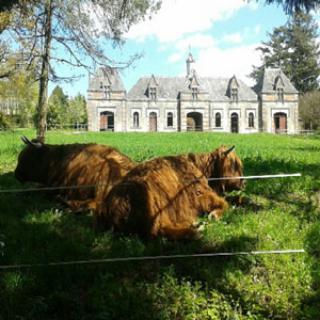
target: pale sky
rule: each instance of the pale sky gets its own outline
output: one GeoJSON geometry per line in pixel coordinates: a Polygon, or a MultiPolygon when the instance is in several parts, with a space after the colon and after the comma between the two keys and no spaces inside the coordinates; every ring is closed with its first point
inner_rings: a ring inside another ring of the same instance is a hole
{"type": "MultiPolygon", "coordinates": [[[[152,19],[140,23],[132,27],[126,37],[126,44],[120,49],[114,49],[111,45],[105,48],[107,54],[116,60],[125,60],[130,54],[143,53],[143,57],[136,61],[134,65],[122,72],[122,79],[128,92],[141,76],[181,76],[185,75],[185,62],[190,48],[196,62],[194,66],[199,76],[224,77],[235,75],[250,85],[254,84],[247,76],[252,70],[252,65],[259,65],[260,55],[256,49],[262,42],[268,39],[267,33],[272,32],[273,28],[285,24],[287,18],[281,7],[274,5],[265,7],[260,0],[259,4],[254,0],[199,0],[163,0],[162,8],[152,19]]],[[[71,84],[65,83],[60,84],[66,93],[73,97],[79,92],[87,97],[88,81],[88,74],[82,69],[83,78],[71,84]]],[[[68,73],[67,69],[63,70],[59,69],[62,73],[68,73]]],[[[50,89],[56,86],[51,84],[50,89]]]]}

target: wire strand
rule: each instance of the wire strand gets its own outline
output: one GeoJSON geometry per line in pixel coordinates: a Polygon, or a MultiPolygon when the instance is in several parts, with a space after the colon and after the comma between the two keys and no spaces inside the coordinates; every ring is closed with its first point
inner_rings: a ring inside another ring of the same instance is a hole
{"type": "Polygon", "coordinates": [[[122,262],[151,261],[172,259],[193,258],[219,257],[232,256],[238,256],[261,255],[269,255],[292,254],[305,253],[305,249],[289,249],[285,250],[280,250],[258,251],[254,251],[226,252],[214,253],[192,254],[165,255],[155,256],[128,257],[120,258],[93,259],[89,260],[80,260],[68,261],[54,262],[31,264],[2,265],[0,265],[0,270],[26,269],[27,268],[50,267],[64,266],[75,265],[81,265],[96,264],[107,263],[122,262]]]}
{"type": "MultiPolygon", "coordinates": [[[[80,185],[64,186],[50,187],[28,188],[6,189],[0,189],[0,194],[7,193],[13,193],[34,192],[50,191],[61,190],[65,190],[87,188],[93,188],[99,185],[95,184],[90,184],[88,185],[80,185]]],[[[291,177],[302,177],[301,173],[296,173],[292,174],[279,174],[271,175],[251,176],[229,177],[211,178],[206,180],[210,181],[229,180],[238,179],[248,180],[259,179],[282,178],[291,177]]]]}

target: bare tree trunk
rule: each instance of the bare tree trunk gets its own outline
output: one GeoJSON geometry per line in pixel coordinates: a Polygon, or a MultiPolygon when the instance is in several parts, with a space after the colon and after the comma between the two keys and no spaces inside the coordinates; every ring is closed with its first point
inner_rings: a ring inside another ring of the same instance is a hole
{"type": "Polygon", "coordinates": [[[44,32],[45,38],[43,51],[42,58],[42,62],[40,79],[39,88],[39,98],[37,108],[37,116],[36,120],[37,134],[37,139],[44,142],[45,138],[47,110],[48,108],[48,86],[49,76],[50,50],[52,34],[52,1],[48,0],[45,4],[45,17],[44,32]]]}

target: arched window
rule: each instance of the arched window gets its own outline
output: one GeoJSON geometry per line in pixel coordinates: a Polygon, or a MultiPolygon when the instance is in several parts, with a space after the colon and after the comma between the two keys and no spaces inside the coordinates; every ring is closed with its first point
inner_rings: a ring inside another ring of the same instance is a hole
{"type": "Polygon", "coordinates": [[[215,115],[215,127],[221,127],[221,113],[217,112],[215,115]]]}
{"type": "Polygon", "coordinates": [[[133,126],[134,128],[138,128],[139,126],[139,114],[138,112],[134,112],[133,115],[133,126]]]}
{"type": "Polygon", "coordinates": [[[167,117],[167,127],[173,127],[173,114],[172,112],[168,112],[167,117]]]}
{"type": "Polygon", "coordinates": [[[251,111],[248,116],[248,124],[249,128],[253,128],[254,126],[254,115],[251,111]]]}

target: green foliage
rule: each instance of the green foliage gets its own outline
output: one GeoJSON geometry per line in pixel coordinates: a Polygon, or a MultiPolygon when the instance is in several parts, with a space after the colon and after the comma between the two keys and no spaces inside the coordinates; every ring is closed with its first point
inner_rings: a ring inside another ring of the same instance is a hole
{"type": "Polygon", "coordinates": [[[320,5],[320,1],[318,0],[265,0],[265,3],[269,4],[276,3],[283,6],[284,9],[287,13],[292,14],[295,12],[304,11],[309,11],[318,9],[320,5]]]}
{"type": "Polygon", "coordinates": [[[82,124],[87,124],[87,119],[86,102],[85,97],[80,94],[73,98],[69,99],[67,95],[64,94],[63,90],[60,86],[56,86],[52,92],[49,101],[49,107],[47,117],[47,121],[48,129],[65,127],[69,128],[73,127],[77,127],[82,124]]]}
{"type": "Polygon", "coordinates": [[[318,32],[318,27],[311,15],[301,12],[295,12],[286,25],[274,29],[270,35],[270,40],[262,44],[264,45],[258,48],[261,52],[263,57],[263,62],[262,66],[254,67],[254,71],[251,73],[251,77],[257,80],[261,77],[264,67],[276,66],[281,67],[283,71],[289,78],[299,92],[304,93],[317,89],[318,85],[317,79],[320,75],[319,56],[319,44],[317,44],[318,32]]]}
{"type": "Polygon", "coordinates": [[[83,96],[79,93],[78,95],[73,98],[69,100],[68,116],[69,120],[68,123],[72,124],[76,126],[80,124],[87,124],[87,118],[86,101],[84,96],[83,96]]]}
{"type": "Polygon", "coordinates": [[[320,91],[313,91],[307,93],[300,97],[299,106],[299,113],[300,117],[303,122],[305,130],[306,129],[312,129],[316,130],[320,128],[320,91]]]}
{"type": "MultiPolygon", "coordinates": [[[[79,135],[66,134],[56,131],[49,131],[47,138],[48,143],[96,142],[114,146],[139,162],[156,156],[192,152],[207,152],[222,144],[236,145],[236,151],[244,162],[245,175],[296,172],[301,172],[303,176],[299,178],[247,181],[245,195],[251,200],[241,207],[231,207],[220,221],[209,221],[201,239],[197,241],[170,241],[163,239],[145,242],[135,236],[93,231],[91,214],[71,215],[59,202],[40,193],[12,194],[0,194],[0,252],[0,265],[124,257],[262,250],[295,249],[306,248],[307,254],[220,257],[82,265],[0,271],[0,318],[7,319],[160,319],[317,319],[320,305],[320,266],[319,262],[320,216],[320,171],[319,162],[320,136],[293,136],[262,134],[242,135],[205,133],[139,134],[86,132],[79,135]]],[[[14,178],[13,173],[19,151],[23,148],[20,135],[34,136],[34,131],[19,130],[0,133],[0,188],[23,188],[14,178]]]]}
{"type": "Polygon", "coordinates": [[[0,113],[0,128],[1,130],[5,129],[9,129],[11,126],[9,118],[6,116],[1,112],[0,113]]]}
{"type": "MultiPolygon", "coordinates": [[[[60,64],[71,66],[70,71],[77,66],[88,70],[93,69],[95,65],[113,65],[118,64],[127,65],[140,55],[134,55],[125,63],[114,61],[104,53],[103,46],[111,41],[116,45],[122,43],[122,35],[128,31],[131,26],[158,10],[162,0],[141,0],[127,1],[97,0],[85,2],[78,0],[63,1],[59,0],[49,0],[27,1],[21,0],[24,4],[11,11],[9,23],[1,14],[0,20],[8,32],[7,38],[14,41],[14,48],[23,49],[31,61],[37,61],[39,68],[39,96],[35,118],[37,129],[37,136],[40,140],[44,140],[48,108],[47,100],[48,96],[48,80],[60,81],[62,76],[56,73],[56,66],[60,64]],[[102,27],[97,31],[97,23],[102,27]]],[[[76,76],[70,72],[67,78],[71,79],[76,76]]],[[[52,115],[53,122],[61,122],[52,115]]]]}
{"type": "Polygon", "coordinates": [[[10,118],[12,123],[16,126],[23,127],[29,127],[33,125],[33,118],[37,101],[37,85],[35,84],[33,76],[29,73],[22,69],[9,76],[9,79],[0,82],[0,107],[3,111],[10,118]]]}
{"type": "Polygon", "coordinates": [[[49,104],[47,118],[47,123],[48,129],[57,126],[59,127],[66,123],[66,115],[68,108],[68,97],[64,94],[62,89],[60,86],[56,86],[52,92],[50,97],[49,100],[49,104]]]}

